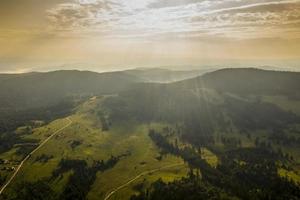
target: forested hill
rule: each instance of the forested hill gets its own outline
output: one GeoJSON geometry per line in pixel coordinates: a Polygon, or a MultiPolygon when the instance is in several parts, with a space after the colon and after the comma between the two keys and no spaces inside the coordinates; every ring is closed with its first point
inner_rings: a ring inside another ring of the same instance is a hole
{"type": "MultiPolygon", "coordinates": [[[[107,101],[105,105],[112,111],[112,118],[119,120],[127,120],[131,117],[138,120],[145,121],[167,121],[172,122],[184,121],[193,125],[201,123],[200,131],[211,132],[216,126],[210,122],[216,123],[218,119],[223,119],[223,116],[232,116],[233,120],[237,122],[236,126],[242,127],[246,130],[255,127],[268,127],[282,126],[277,123],[288,124],[285,120],[292,122],[298,121],[300,117],[296,117],[291,113],[286,113],[286,110],[296,112],[292,106],[283,110],[280,106],[293,105],[299,100],[300,73],[296,73],[269,71],[253,69],[230,69],[213,72],[197,78],[179,82],[168,84],[148,83],[140,84],[130,90],[120,93],[118,97],[112,98],[107,101]],[[272,101],[277,101],[286,103],[277,104],[273,104],[272,101]],[[258,119],[259,115],[263,119],[258,119]]],[[[224,121],[219,124],[225,123],[224,121]]]]}
{"type": "Polygon", "coordinates": [[[137,81],[137,78],[122,72],[106,73],[99,74],[99,73],[84,71],[54,71],[56,72],[40,73],[29,73],[23,74],[1,75],[0,78],[0,110],[1,114],[0,119],[0,132],[4,132],[12,130],[27,123],[31,120],[40,119],[38,120],[49,121],[61,117],[71,112],[78,100],[86,98],[92,95],[112,94],[117,93],[126,88],[137,81]]]}
{"type": "Polygon", "coordinates": [[[92,94],[96,95],[101,94],[109,94],[116,93],[128,87],[134,82],[139,81],[137,77],[122,72],[104,73],[99,73],[84,71],[54,71],[56,72],[42,73],[34,73],[19,75],[7,75],[6,77],[2,74],[0,89],[0,106],[19,108],[26,107],[38,107],[57,102],[62,99],[70,95],[74,95],[78,94],[82,95],[87,94],[92,94]]]}
{"type": "Polygon", "coordinates": [[[130,88],[134,83],[147,82],[173,82],[198,76],[207,71],[198,71],[194,70],[190,71],[175,71],[164,69],[148,69],[140,69],[121,71],[101,73],[86,71],[67,70],[42,73],[6,74],[0,74],[0,107],[12,107],[16,109],[23,108],[39,107],[55,103],[68,96],[77,95],[92,95],[115,94],[130,88]]]}
{"type": "Polygon", "coordinates": [[[229,92],[243,94],[260,94],[281,95],[279,94],[287,95],[294,98],[297,92],[299,98],[300,86],[300,72],[292,72],[270,71],[258,69],[250,68],[241,68],[239,69],[224,69],[209,73],[199,77],[187,80],[181,81],[172,85],[176,87],[193,88],[197,88],[204,87],[213,89],[224,92],[229,92]]]}
{"type": "Polygon", "coordinates": [[[98,73],[86,71],[59,71],[44,73],[37,73],[15,74],[10,75],[0,74],[0,109],[1,113],[0,122],[0,128],[5,129],[15,128],[16,124],[20,125],[25,121],[31,119],[44,119],[44,115],[32,116],[28,113],[45,113],[50,109],[50,116],[54,117],[61,107],[67,107],[71,109],[73,97],[92,96],[110,94],[119,94],[122,96],[124,90],[126,94],[141,100],[137,104],[144,103],[150,101],[156,102],[161,98],[165,97],[171,101],[179,98],[185,102],[191,91],[197,93],[197,88],[207,88],[219,92],[224,92],[235,93],[241,95],[284,95],[291,99],[299,99],[300,83],[300,73],[271,71],[252,69],[225,69],[205,74],[196,78],[189,79],[173,83],[164,84],[154,83],[144,83],[146,78],[153,80],[162,80],[164,76],[166,81],[172,78],[189,77],[192,73],[185,71],[178,72],[153,69],[138,71],[128,71],[104,73],[98,73]],[[13,126],[6,123],[9,121],[13,122],[13,126]],[[32,112],[32,109],[39,109],[39,111],[32,112]],[[165,72],[163,74],[157,73],[161,71],[165,72]],[[20,123],[14,122],[20,121],[20,123]]]}

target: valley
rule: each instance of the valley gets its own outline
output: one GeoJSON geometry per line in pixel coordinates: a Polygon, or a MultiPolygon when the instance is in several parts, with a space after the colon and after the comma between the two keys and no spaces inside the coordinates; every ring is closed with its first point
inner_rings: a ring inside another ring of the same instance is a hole
{"type": "MultiPolygon", "coordinates": [[[[77,85],[74,89],[62,88],[73,92],[63,98],[58,94],[53,93],[53,99],[42,93],[40,97],[44,105],[36,105],[24,112],[25,118],[18,114],[9,115],[20,121],[2,120],[0,143],[0,182],[2,186],[1,197],[6,200],[33,199],[65,200],[70,199],[108,200],[113,199],[131,200],[156,199],[182,199],[190,195],[192,199],[294,199],[300,198],[300,134],[299,91],[300,73],[277,72],[254,69],[225,69],[182,81],[167,83],[137,82],[133,84],[118,86],[120,90],[116,91],[116,86],[110,87],[112,79],[97,80],[88,93],[78,90],[77,85]],[[104,86],[97,83],[103,83],[109,80],[104,86]],[[31,115],[25,114],[31,110],[31,115]],[[263,80],[264,86],[259,85],[263,80]]],[[[77,79],[85,83],[85,74],[80,78],[80,72],[76,72],[77,79]]],[[[43,86],[45,90],[56,88],[62,83],[58,81],[57,86],[43,86]]],[[[24,99],[32,99],[25,90],[24,99]]],[[[63,75],[69,74],[64,70],[63,75]]]]}
{"type": "Polygon", "coordinates": [[[300,200],[300,0],[87,0],[0,0],[0,200],[300,200]]]}

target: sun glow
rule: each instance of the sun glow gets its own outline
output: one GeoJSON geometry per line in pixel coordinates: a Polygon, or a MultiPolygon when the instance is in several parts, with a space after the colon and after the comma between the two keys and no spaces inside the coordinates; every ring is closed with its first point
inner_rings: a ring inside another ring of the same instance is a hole
{"type": "Polygon", "coordinates": [[[178,0],[61,0],[51,1],[47,0],[24,5],[13,3],[18,0],[12,0],[6,4],[1,2],[0,13],[4,15],[0,19],[0,51],[1,59],[0,66],[32,64],[39,65],[54,63],[84,62],[93,63],[104,68],[108,66],[121,65],[145,65],[186,64],[199,64],[207,60],[220,60],[245,59],[291,59],[298,60],[300,53],[300,44],[299,40],[300,30],[300,0],[268,0],[264,1],[252,0],[239,1],[233,0],[220,1],[178,0]],[[7,13],[8,8],[16,7],[15,12],[12,8],[7,13]]]}

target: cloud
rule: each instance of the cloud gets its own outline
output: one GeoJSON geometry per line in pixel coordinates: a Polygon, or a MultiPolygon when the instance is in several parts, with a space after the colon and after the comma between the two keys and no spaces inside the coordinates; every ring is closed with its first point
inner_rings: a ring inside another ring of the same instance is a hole
{"type": "Polygon", "coordinates": [[[105,17],[105,12],[107,13],[110,11],[111,7],[110,3],[95,1],[80,0],[80,1],[72,3],[68,3],[60,4],[53,9],[48,10],[48,17],[51,27],[58,30],[72,30],[90,28],[95,25],[104,24],[105,22],[111,20],[107,17],[105,17]]]}
{"type": "Polygon", "coordinates": [[[246,1],[235,0],[149,0],[77,0],[70,3],[65,3],[59,4],[48,12],[48,18],[51,24],[51,27],[57,31],[69,31],[90,34],[100,34],[109,37],[135,38],[140,37],[155,37],[161,35],[178,33],[192,36],[194,32],[202,32],[203,35],[220,36],[224,37],[233,35],[239,38],[247,37],[250,38],[260,34],[266,37],[272,37],[276,36],[287,37],[295,36],[300,30],[299,24],[300,20],[300,0],[279,0],[275,1],[267,0],[262,1],[254,0],[244,0],[246,1]]]}
{"type": "Polygon", "coordinates": [[[201,0],[171,0],[173,1],[167,0],[159,0],[157,1],[156,1],[148,5],[149,8],[158,8],[173,7],[189,4],[197,3],[202,2],[204,2],[208,4],[210,3],[209,1],[201,0]]]}

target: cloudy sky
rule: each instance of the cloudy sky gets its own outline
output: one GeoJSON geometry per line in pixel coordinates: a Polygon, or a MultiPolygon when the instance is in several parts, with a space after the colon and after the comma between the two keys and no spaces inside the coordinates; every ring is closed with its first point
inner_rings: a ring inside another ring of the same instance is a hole
{"type": "Polygon", "coordinates": [[[192,66],[273,65],[290,67],[294,69],[300,69],[300,0],[0,0],[0,72],[44,71],[58,69],[69,69],[73,68],[103,71],[134,67],[169,66],[192,66]]]}

